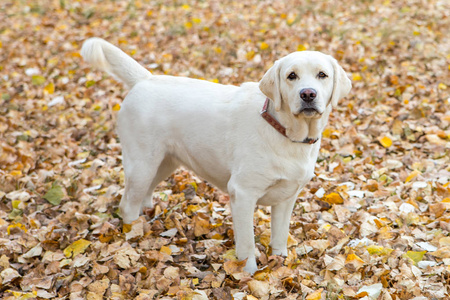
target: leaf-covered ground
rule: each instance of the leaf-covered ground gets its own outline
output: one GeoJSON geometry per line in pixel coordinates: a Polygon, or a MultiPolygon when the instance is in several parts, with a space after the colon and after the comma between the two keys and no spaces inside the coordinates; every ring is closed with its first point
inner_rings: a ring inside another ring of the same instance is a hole
{"type": "Polygon", "coordinates": [[[450,116],[449,105],[450,77],[449,2],[440,0],[294,1],[197,1],[5,0],[0,5],[0,299],[256,299],[448,299],[450,291],[450,116]],[[232,224],[227,196],[186,170],[181,169],[159,186],[155,194],[156,208],[148,211],[132,226],[123,227],[117,209],[124,185],[120,145],[114,130],[116,115],[126,91],[122,85],[82,62],[79,51],[83,41],[92,36],[102,37],[119,46],[154,73],[186,76],[230,84],[259,80],[276,59],[296,50],[319,50],[336,57],[352,79],[354,89],[333,113],[324,135],[315,177],[299,196],[291,221],[288,258],[271,256],[269,248],[270,209],[260,206],[255,213],[255,229],[261,270],[252,277],[241,272],[242,264],[235,260],[232,224]]]}

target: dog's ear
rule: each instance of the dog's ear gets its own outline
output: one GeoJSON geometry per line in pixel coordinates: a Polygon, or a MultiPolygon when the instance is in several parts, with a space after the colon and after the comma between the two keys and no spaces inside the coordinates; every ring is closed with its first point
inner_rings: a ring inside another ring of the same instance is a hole
{"type": "Polygon", "coordinates": [[[331,99],[331,103],[333,107],[337,107],[338,101],[348,95],[352,87],[351,81],[350,80],[343,69],[334,58],[330,56],[332,63],[334,71],[333,84],[333,89],[331,99]]]}
{"type": "Polygon", "coordinates": [[[281,103],[282,99],[280,87],[280,63],[278,59],[274,64],[265,74],[259,83],[259,88],[262,92],[265,95],[274,102],[275,111],[279,111],[281,107],[281,103]]]}

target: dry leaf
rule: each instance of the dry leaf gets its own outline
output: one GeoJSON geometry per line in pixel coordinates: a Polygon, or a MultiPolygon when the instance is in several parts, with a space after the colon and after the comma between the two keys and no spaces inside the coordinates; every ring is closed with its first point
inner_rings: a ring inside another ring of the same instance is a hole
{"type": "Polygon", "coordinates": [[[327,195],[325,195],[324,200],[329,203],[332,204],[342,204],[344,200],[343,199],[338,193],[334,193],[334,192],[327,195]]]}
{"type": "Polygon", "coordinates": [[[242,273],[244,268],[246,264],[246,260],[241,261],[235,260],[237,261],[231,260],[230,261],[226,261],[223,265],[223,267],[225,271],[228,275],[230,275],[238,273],[242,273]]]}
{"type": "Polygon", "coordinates": [[[308,300],[320,300],[322,296],[322,294],[323,288],[321,288],[316,291],[308,295],[305,299],[308,300]]]}
{"type": "Polygon", "coordinates": [[[69,258],[72,257],[74,257],[79,254],[84,253],[84,251],[88,248],[91,243],[90,241],[83,239],[81,239],[74,242],[66,248],[64,250],[64,255],[69,258]]]}

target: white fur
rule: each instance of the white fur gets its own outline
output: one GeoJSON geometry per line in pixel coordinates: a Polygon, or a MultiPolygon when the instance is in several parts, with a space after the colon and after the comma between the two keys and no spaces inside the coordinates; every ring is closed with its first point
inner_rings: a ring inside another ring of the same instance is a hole
{"type": "Polygon", "coordinates": [[[260,83],[245,83],[240,86],[221,85],[205,81],[179,77],[153,75],[119,49],[101,39],[95,38],[86,41],[81,52],[85,60],[117,77],[128,85],[131,89],[124,101],[118,116],[118,132],[122,145],[125,176],[125,191],[120,206],[124,222],[129,223],[137,219],[143,206],[152,206],[152,193],[157,184],[166,178],[180,165],[184,165],[229,194],[235,233],[236,252],[239,259],[248,259],[245,270],[253,274],[257,269],[253,225],[253,215],[256,204],[272,206],[272,254],[286,256],[290,217],[298,194],[313,176],[314,168],[320,146],[320,140],[312,145],[294,142],[310,138],[320,138],[328,119],[332,104],[336,106],[339,99],[347,95],[351,88],[351,83],[342,69],[333,58],[318,52],[307,51],[293,53],[279,60],[264,76],[260,83]],[[287,128],[288,139],[280,134],[259,115],[266,97],[276,102],[269,107],[270,113],[287,128]],[[317,113],[300,113],[303,104],[299,94],[302,88],[314,88],[318,95],[312,104],[317,113]],[[293,81],[286,79],[290,72],[296,72],[299,78],[293,81]],[[318,78],[317,73],[323,71],[329,76],[324,79],[318,78]]]}

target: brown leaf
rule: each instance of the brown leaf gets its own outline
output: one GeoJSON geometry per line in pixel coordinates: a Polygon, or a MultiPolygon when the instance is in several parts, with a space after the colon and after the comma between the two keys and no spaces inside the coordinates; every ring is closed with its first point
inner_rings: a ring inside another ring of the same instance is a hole
{"type": "Polygon", "coordinates": [[[196,237],[201,236],[210,232],[211,230],[211,225],[209,221],[209,219],[204,218],[200,215],[196,215],[193,219],[194,223],[194,234],[196,237]]]}
{"type": "Polygon", "coordinates": [[[227,274],[230,275],[237,273],[242,273],[244,268],[246,264],[246,260],[239,261],[235,261],[231,260],[230,261],[226,261],[223,266],[224,269],[227,274]]]}

